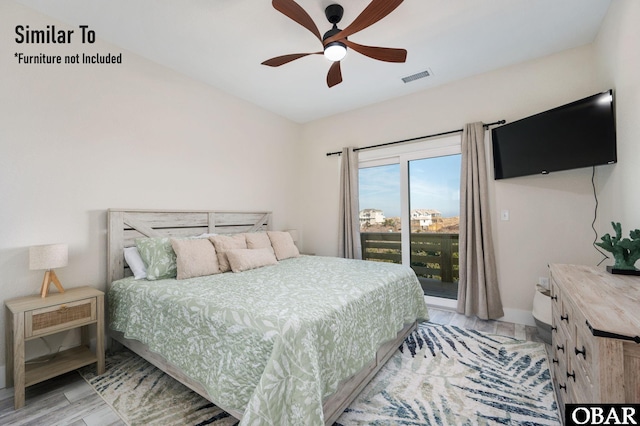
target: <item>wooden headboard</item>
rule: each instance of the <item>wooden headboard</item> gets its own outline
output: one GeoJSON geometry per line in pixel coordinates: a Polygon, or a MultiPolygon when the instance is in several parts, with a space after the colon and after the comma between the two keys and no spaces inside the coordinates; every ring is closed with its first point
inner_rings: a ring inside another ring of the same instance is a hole
{"type": "Polygon", "coordinates": [[[110,285],[112,281],[123,278],[131,273],[124,260],[124,248],[134,246],[136,238],[147,237],[185,237],[199,235],[205,233],[230,234],[271,230],[271,212],[266,211],[250,212],[218,211],[200,210],[196,211],[178,210],[146,210],[108,209],[108,241],[107,284],[110,285]]]}

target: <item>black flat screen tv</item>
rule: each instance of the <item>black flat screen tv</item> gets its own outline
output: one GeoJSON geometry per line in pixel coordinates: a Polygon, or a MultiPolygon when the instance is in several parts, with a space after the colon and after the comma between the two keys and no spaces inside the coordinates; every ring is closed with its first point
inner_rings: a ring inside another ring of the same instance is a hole
{"type": "Polygon", "coordinates": [[[492,129],[492,135],[494,170],[494,178],[499,179],[538,174],[547,174],[551,172],[616,163],[616,136],[613,91],[610,90],[492,129]]]}

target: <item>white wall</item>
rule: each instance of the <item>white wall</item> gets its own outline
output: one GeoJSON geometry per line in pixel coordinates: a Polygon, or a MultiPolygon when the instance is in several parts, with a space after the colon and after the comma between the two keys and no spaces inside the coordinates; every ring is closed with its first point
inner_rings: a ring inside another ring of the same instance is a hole
{"type": "MultiPolygon", "coordinates": [[[[68,46],[42,45],[21,46],[14,43],[14,28],[19,22],[37,29],[54,23],[58,29],[67,26],[10,1],[1,1],[0,6],[0,70],[0,254],[0,303],[9,298],[38,293],[44,271],[28,271],[28,246],[60,242],[69,243],[69,265],[56,271],[65,288],[87,285],[106,289],[106,209],[111,208],[148,208],[273,210],[274,229],[298,228],[295,176],[299,125],[136,56],[99,41],[88,49],[87,53],[122,53],[123,65],[68,65],[16,64],[15,51],[66,55],[83,51],[78,42],[68,46]]],[[[4,339],[0,339],[0,365],[4,364],[4,339]]],[[[0,318],[0,329],[4,329],[3,314],[0,318]]]]}
{"type": "MultiPolygon", "coordinates": [[[[344,146],[364,146],[461,128],[464,123],[478,121],[490,122],[502,119],[512,121],[592,94],[610,87],[598,83],[594,70],[595,54],[591,45],[488,73],[405,97],[307,124],[303,129],[304,152],[302,162],[306,174],[303,179],[303,214],[306,251],[329,255],[337,254],[337,220],[340,158],[324,156],[327,152],[338,151],[344,146]]],[[[524,177],[492,182],[489,187],[493,195],[492,213],[501,295],[509,319],[532,322],[530,314],[535,284],[540,276],[548,276],[547,263],[597,263],[599,254],[591,247],[594,201],[591,192],[591,169],[581,169],[542,176],[524,177]],[[499,221],[498,211],[510,209],[510,222],[499,221]]]]}
{"type": "Polygon", "coordinates": [[[640,28],[637,23],[640,18],[640,2],[629,0],[617,0],[612,3],[595,44],[599,74],[602,84],[615,88],[618,149],[618,163],[613,169],[602,186],[603,199],[602,206],[602,219],[600,223],[600,235],[614,232],[609,222],[613,221],[622,223],[623,235],[627,237],[630,230],[640,228],[640,198],[638,194],[640,182],[640,127],[639,123],[640,111],[640,28]]]}

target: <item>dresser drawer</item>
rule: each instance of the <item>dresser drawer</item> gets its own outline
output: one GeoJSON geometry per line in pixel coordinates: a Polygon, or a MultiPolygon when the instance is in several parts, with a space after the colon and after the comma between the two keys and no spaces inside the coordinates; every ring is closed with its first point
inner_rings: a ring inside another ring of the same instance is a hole
{"type": "Polygon", "coordinates": [[[562,294],[560,306],[560,310],[558,318],[558,323],[559,327],[563,329],[567,339],[572,345],[575,338],[575,331],[576,315],[572,305],[570,301],[566,296],[567,295],[562,294]]]}
{"type": "Polygon", "coordinates": [[[552,343],[553,347],[552,348],[555,358],[564,366],[566,366],[567,353],[568,353],[567,349],[569,341],[567,337],[566,333],[562,327],[558,327],[554,332],[555,334],[552,343]]]}
{"type": "Polygon", "coordinates": [[[574,365],[581,370],[582,374],[587,378],[590,384],[595,380],[597,380],[597,374],[593,373],[595,348],[593,345],[594,343],[594,336],[592,335],[585,322],[581,325],[577,325],[576,332],[575,347],[571,349],[574,360],[574,365]]]}
{"type": "Polygon", "coordinates": [[[562,328],[558,327],[553,332],[551,353],[552,357],[551,361],[552,367],[552,375],[555,380],[555,383],[558,394],[562,399],[561,403],[566,402],[569,397],[567,394],[567,382],[566,378],[567,366],[567,338],[562,328]]]}
{"type": "Polygon", "coordinates": [[[25,311],[25,339],[32,338],[61,331],[96,322],[96,298],[88,298],[82,300],[50,306],[35,310],[25,311]]]}
{"type": "Polygon", "coordinates": [[[589,377],[585,375],[583,368],[579,365],[576,365],[577,359],[575,356],[571,356],[567,368],[567,377],[568,387],[571,391],[574,397],[573,402],[578,403],[593,402],[595,401],[594,397],[595,389],[589,377]]]}
{"type": "Polygon", "coordinates": [[[552,318],[553,326],[564,329],[565,338],[569,338],[572,336],[570,323],[573,319],[572,309],[570,303],[554,281],[552,281],[552,318]]]}
{"type": "Polygon", "coordinates": [[[561,299],[562,295],[558,286],[552,275],[550,282],[550,287],[552,307],[552,313],[555,314],[561,312],[561,299]]]}

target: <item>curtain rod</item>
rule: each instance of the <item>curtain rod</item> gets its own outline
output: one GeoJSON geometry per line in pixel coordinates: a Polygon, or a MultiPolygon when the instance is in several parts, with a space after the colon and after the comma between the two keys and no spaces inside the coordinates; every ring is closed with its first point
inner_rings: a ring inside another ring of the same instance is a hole
{"type": "MultiPolygon", "coordinates": [[[[398,141],[390,142],[358,148],[355,148],[354,151],[357,151],[370,149],[397,144],[435,137],[451,134],[463,132],[464,129],[456,129],[458,130],[453,130],[434,134],[412,138],[398,141]]],[[[504,120],[501,120],[483,125],[487,128],[494,125],[504,124],[507,122],[504,120]]],[[[326,154],[328,156],[341,155],[341,150],[336,152],[330,152],[326,154]]]]}

